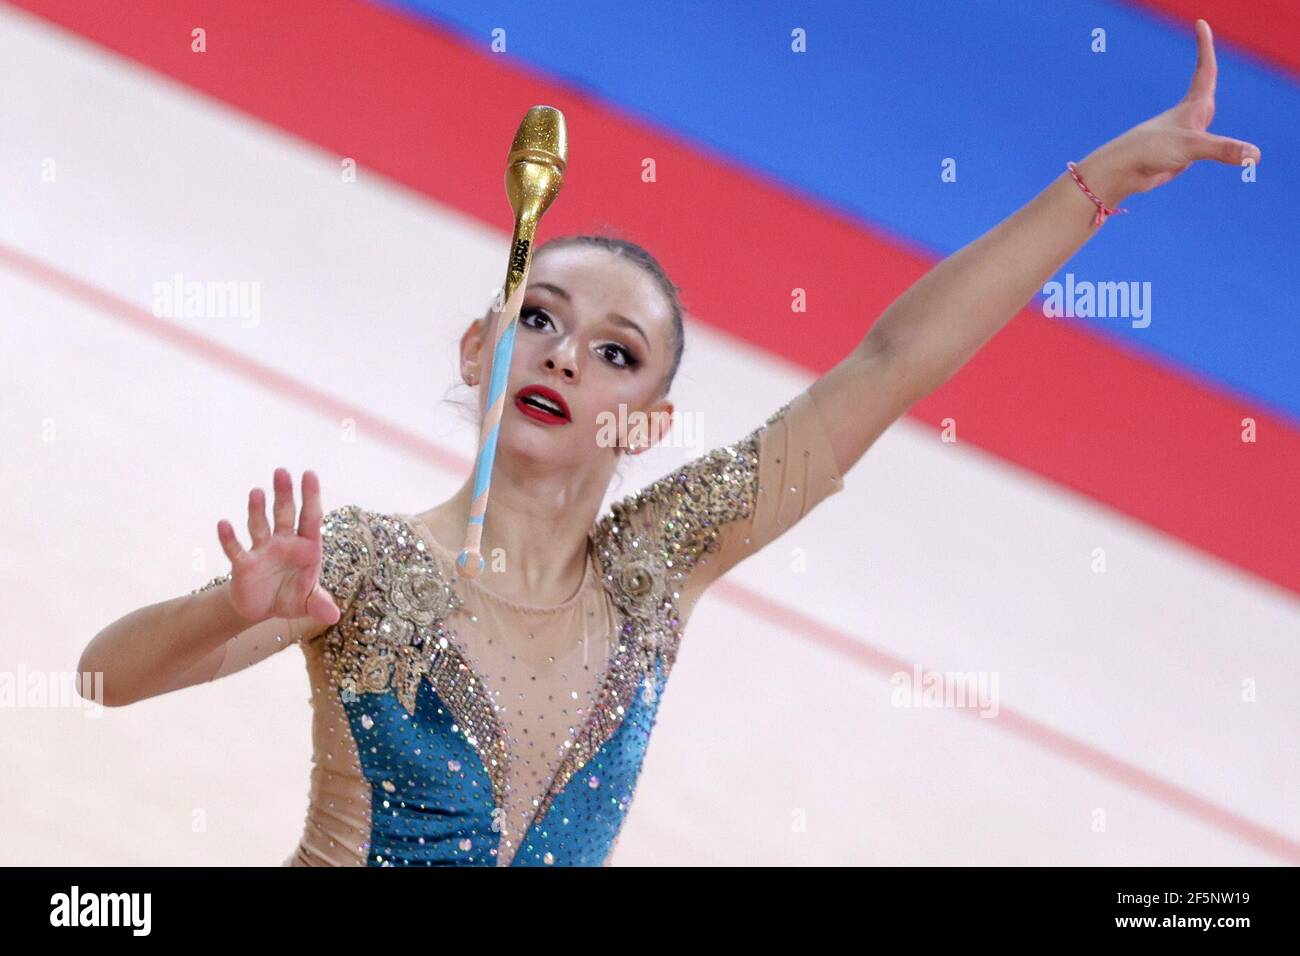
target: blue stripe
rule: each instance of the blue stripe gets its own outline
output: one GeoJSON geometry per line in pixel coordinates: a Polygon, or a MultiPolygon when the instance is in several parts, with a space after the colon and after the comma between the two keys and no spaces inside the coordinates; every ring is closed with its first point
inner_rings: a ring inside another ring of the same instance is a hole
{"type": "MultiPolygon", "coordinates": [[[[490,409],[506,389],[518,322],[513,320],[506,328],[494,350],[492,375],[490,381],[486,408],[490,409]]],[[[500,426],[499,420],[489,432],[480,450],[475,476],[473,499],[478,500],[490,484],[500,426]]]]}
{"type": "Polygon", "coordinates": [[[490,483],[497,441],[499,434],[499,422],[489,432],[485,443],[481,446],[475,476],[473,495],[473,500],[477,501],[488,487],[490,483]]]}
{"type": "MultiPolygon", "coordinates": [[[[824,3],[809,7],[779,2],[616,4],[597,6],[572,0],[463,4],[445,0],[388,0],[488,49],[493,29],[505,29],[508,55],[789,185],[936,257],[948,255],[1000,222],[1090,149],[1176,102],[1184,93],[1196,59],[1193,35],[1126,6],[1091,0],[1036,4],[913,0],[906,4],[824,3]],[[1089,35],[1095,26],[1107,30],[1108,53],[1092,54],[1089,35]],[[939,166],[946,156],[957,159],[957,183],[941,183],[939,166]],[[806,29],[808,53],[790,52],[790,30],[806,29]]],[[[1059,274],[1094,281],[1150,281],[1153,320],[1145,329],[1118,318],[1080,320],[1109,337],[1300,420],[1298,298],[1288,278],[1300,247],[1300,170],[1290,161],[1300,139],[1300,82],[1218,41],[1219,84],[1214,132],[1252,140],[1264,151],[1257,184],[1242,184],[1236,168],[1202,162],[1154,193],[1135,196],[1059,274]]],[[[574,149],[581,149],[581,130],[572,130],[574,149]]]]}

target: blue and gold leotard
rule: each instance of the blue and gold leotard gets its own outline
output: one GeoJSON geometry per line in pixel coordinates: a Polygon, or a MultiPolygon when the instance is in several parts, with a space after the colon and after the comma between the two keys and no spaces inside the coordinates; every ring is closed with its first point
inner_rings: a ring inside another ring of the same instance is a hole
{"type": "MultiPolygon", "coordinates": [[[[214,679],[236,672],[293,643],[303,647],[312,689],[314,755],[308,811],[302,840],[285,865],[417,866],[434,865],[592,866],[607,863],[629,810],[658,710],[691,611],[703,590],[729,568],[775,539],[842,484],[821,417],[809,393],[802,392],[741,441],[711,450],[610,507],[589,533],[588,566],[580,590],[561,605],[535,607],[499,598],[482,580],[457,577],[452,553],[412,514],[374,512],[354,505],[333,509],[323,519],[321,583],[335,598],[343,615],[334,626],[301,640],[309,620],[266,620],[231,639],[214,679]]],[[[196,591],[229,581],[228,571],[196,591]]]]}

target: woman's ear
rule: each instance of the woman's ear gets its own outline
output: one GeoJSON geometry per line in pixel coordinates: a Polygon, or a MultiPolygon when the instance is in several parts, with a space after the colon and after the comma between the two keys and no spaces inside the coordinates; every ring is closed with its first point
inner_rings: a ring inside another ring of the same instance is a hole
{"type": "Polygon", "coordinates": [[[649,427],[649,443],[630,440],[625,453],[632,455],[639,454],[664,441],[672,429],[674,407],[671,401],[662,400],[653,404],[647,412],[649,427]]]}
{"type": "Polygon", "coordinates": [[[484,320],[480,318],[474,320],[466,330],[462,337],[460,344],[461,362],[461,374],[464,381],[471,386],[477,385],[481,378],[483,373],[480,363],[482,354],[485,325],[484,320]]]}

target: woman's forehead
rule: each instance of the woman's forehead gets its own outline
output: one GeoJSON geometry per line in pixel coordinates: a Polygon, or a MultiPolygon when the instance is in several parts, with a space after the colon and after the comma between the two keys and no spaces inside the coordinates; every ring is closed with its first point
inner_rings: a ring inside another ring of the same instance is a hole
{"type": "Polygon", "coordinates": [[[529,273],[528,286],[567,299],[576,306],[616,311],[636,319],[656,324],[669,322],[670,317],[669,306],[654,279],[642,266],[627,258],[604,249],[569,246],[547,250],[535,258],[529,273]]]}

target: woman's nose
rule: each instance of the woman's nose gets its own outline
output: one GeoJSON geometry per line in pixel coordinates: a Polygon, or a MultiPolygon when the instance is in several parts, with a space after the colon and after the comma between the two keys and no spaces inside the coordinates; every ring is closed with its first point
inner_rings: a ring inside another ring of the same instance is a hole
{"type": "Polygon", "coordinates": [[[551,369],[560,368],[568,379],[573,379],[576,375],[576,371],[573,365],[577,363],[567,361],[563,359],[558,360],[555,358],[551,357],[546,359],[546,368],[551,369]]]}

